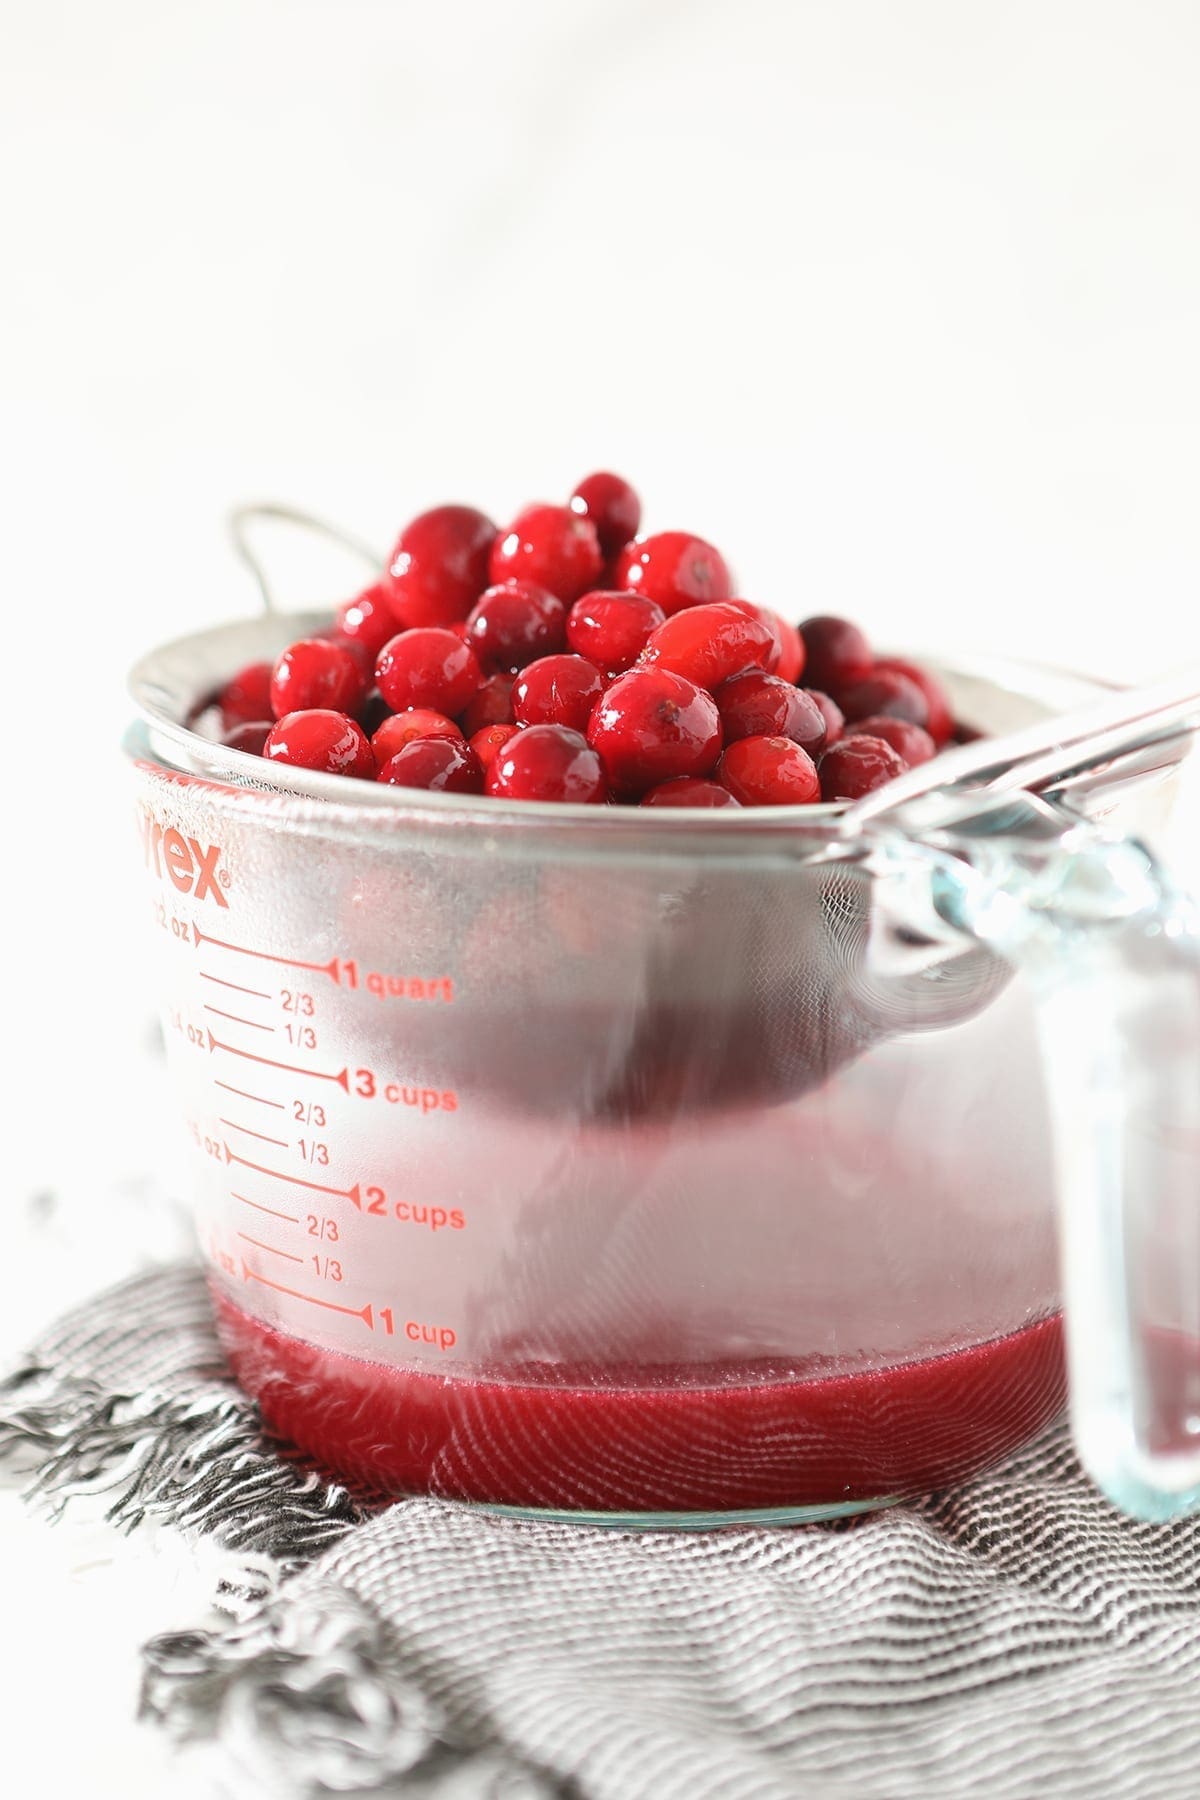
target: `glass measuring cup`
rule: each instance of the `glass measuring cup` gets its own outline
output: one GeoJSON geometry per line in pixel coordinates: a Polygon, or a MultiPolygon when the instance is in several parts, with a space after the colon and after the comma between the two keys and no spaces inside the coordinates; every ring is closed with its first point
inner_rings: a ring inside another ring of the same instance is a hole
{"type": "MultiPolygon", "coordinates": [[[[1160,838],[1181,807],[1187,766],[1179,751],[1090,773],[1070,791],[1086,825],[1054,801],[852,824],[838,807],[651,815],[426,796],[279,769],[205,741],[187,727],[197,702],[240,664],[270,655],[324,615],[221,627],[155,653],[133,677],[143,721],[130,738],[168,1044],[195,1164],[201,1234],[224,1338],[240,1378],[283,1432],[345,1472],[392,1489],[639,1524],[828,1516],[957,1479],[1027,1438],[1059,1410],[1065,1389],[1054,1221],[1060,1193],[1066,1204],[1077,1428],[1090,1464],[1122,1504],[1157,1515],[1194,1499],[1195,1272],[1200,1262],[1156,1254],[1164,1220],[1176,1245],[1187,1228],[1190,1110],[1145,1037],[1167,1027],[1190,1047],[1187,915],[1132,835],[1160,838]],[[1101,1141],[1123,1156],[1138,1131],[1139,1179],[1086,1197],[1101,1141]]],[[[944,671],[959,715],[989,733],[1080,702],[1086,683],[1000,664],[944,671]]]]}

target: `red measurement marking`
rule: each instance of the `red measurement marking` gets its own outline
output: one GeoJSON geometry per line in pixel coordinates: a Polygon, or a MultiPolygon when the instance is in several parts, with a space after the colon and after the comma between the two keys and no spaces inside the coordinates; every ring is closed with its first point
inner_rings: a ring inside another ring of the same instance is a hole
{"type": "Polygon", "coordinates": [[[264,1104],[279,1110],[286,1110],[286,1103],[280,1102],[239,1089],[214,1077],[214,1084],[224,1089],[239,1096],[258,1103],[264,1104]]]}
{"type": "Polygon", "coordinates": [[[221,1116],[218,1121],[232,1129],[279,1147],[288,1147],[289,1140],[280,1140],[262,1133],[257,1132],[238,1123],[221,1116]]]}
{"type": "Polygon", "coordinates": [[[247,1197],[230,1190],[232,1198],[255,1209],[297,1225],[300,1221],[298,1215],[291,1215],[277,1209],[273,1209],[252,1200],[247,1197]]]}
{"type": "Polygon", "coordinates": [[[264,1251],[287,1259],[297,1263],[303,1263],[304,1257],[292,1254],[257,1240],[242,1232],[235,1234],[242,1240],[264,1251]]]}
{"type": "Polygon", "coordinates": [[[359,1206],[361,1198],[359,1184],[355,1183],[351,1189],[346,1190],[297,1178],[289,1174],[258,1165],[236,1154],[226,1142],[224,1146],[227,1162],[234,1162],[275,1179],[307,1189],[349,1199],[359,1206]]]}
{"type": "Polygon", "coordinates": [[[206,972],[200,971],[200,978],[224,987],[256,997],[270,1000],[273,996],[269,992],[255,989],[229,981],[206,972]]]}
{"type": "Polygon", "coordinates": [[[244,1281],[255,1280],[283,1294],[344,1315],[362,1319],[369,1329],[375,1330],[372,1306],[368,1303],[358,1310],[325,1300],[313,1295],[286,1287],[249,1268],[243,1258],[242,1265],[242,1277],[244,1281]]]}
{"type": "Polygon", "coordinates": [[[255,950],[223,940],[202,932],[193,920],[194,939],[197,947],[202,943],[208,943],[240,954],[328,975],[337,984],[340,978],[339,959],[335,956],[326,963],[320,964],[288,956],[255,950]]]}
{"type": "Polygon", "coordinates": [[[208,1003],[204,1003],[203,1009],[223,1018],[243,1025],[273,1033],[276,1028],[271,1025],[262,1023],[229,1013],[208,1003]]]}
{"type": "Polygon", "coordinates": [[[208,1036],[210,1054],[216,1050],[222,1050],[267,1066],[310,1077],[336,1082],[349,1094],[348,1068],[343,1068],[337,1072],[324,1072],[301,1065],[295,1065],[260,1056],[238,1047],[217,1040],[209,1027],[208,1036]]]}

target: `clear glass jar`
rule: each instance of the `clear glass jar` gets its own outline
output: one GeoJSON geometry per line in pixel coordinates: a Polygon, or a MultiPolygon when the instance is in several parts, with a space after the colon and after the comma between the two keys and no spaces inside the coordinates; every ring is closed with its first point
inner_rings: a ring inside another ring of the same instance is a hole
{"type": "MultiPolygon", "coordinates": [[[[1062,1126],[1084,1080],[1072,1009],[1112,973],[1099,951],[1065,982],[1024,931],[998,925],[997,894],[1021,908],[1010,836],[915,841],[895,827],[847,836],[839,807],[703,813],[550,807],[411,793],[278,769],[207,742],[188,726],[197,700],[240,664],[272,654],[312,620],[270,618],[202,634],[149,657],[133,678],[144,720],[129,736],[168,1049],[194,1166],[198,1225],[223,1338],[238,1376],[280,1431],[346,1475],[392,1492],[427,1492],[495,1506],[646,1525],[832,1516],[960,1479],[1038,1432],[1063,1406],[1066,1388],[1055,1224],[1063,1177],[1062,1126]],[[1057,1086],[1055,1057],[1075,1055],[1079,1067],[1057,1086]]],[[[989,734],[1079,702],[1094,689],[1073,677],[1001,664],[943,670],[959,715],[989,734]]],[[[1177,771],[1095,787],[1087,810],[1127,835],[1164,816],[1177,771]]]]}

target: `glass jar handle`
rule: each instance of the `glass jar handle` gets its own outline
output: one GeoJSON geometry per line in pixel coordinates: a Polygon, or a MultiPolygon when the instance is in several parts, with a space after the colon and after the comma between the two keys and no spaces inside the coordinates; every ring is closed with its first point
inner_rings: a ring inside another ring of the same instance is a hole
{"type": "Polygon", "coordinates": [[[1139,1518],[1160,1520],[1200,1508],[1200,915],[1145,845],[1024,795],[988,802],[973,823],[956,825],[954,854],[936,854],[930,892],[938,918],[991,947],[1026,973],[1034,990],[1055,1158],[1073,1432],[1082,1460],[1097,1483],[1119,1507],[1139,1518]]]}
{"type": "Polygon", "coordinates": [[[1045,719],[1011,736],[968,744],[912,771],[848,809],[845,831],[892,838],[892,868],[928,855],[935,860],[927,894],[935,921],[982,941],[1025,972],[1034,989],[1055,1151],[1073,1423],[1080,1454],[1098,1483],[1122,1509],[1155,1520],[1200,1508],[1200,913],[1188,894],[1200,894],[1200,757],[1200,669],[1190,669],[1144,689],[1119,691],[1072,715],[1045,719]],[[1136,839],[1095,822],[1124,814],[1131,799],[1138,818],[1136,839]]]}
{"type": "Polygon", "coordinates": [[[1169,901],[1156,911],[1073,944],[1058,976],[1042,980],[1038,1018],[1055,1147],[1073,1431],[1082,1458],[1095,1480],[1116,1504],[1139,1518],[1162,1519],[1200,1508],[1200,946],[1190,908],[1169,901]]]}

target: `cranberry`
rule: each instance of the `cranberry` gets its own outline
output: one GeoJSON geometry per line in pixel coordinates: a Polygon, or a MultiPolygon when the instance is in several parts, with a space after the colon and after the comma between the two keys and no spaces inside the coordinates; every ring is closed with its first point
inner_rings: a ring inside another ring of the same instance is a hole
{"type": "Polygon", "coordinates": [[[270,686],[270,711],[277,720],[289,713],[317,709],[345,713],[356,712],[366,696],[367,684],[357,658],[347,646],[314,637],[295,641],[284,650],[274,666],[270,686]]]}
{"type": "Polygon", "coordinates": [[[805,674],[808,684],[824,691],[829,690],[840,699],[839,690],[865,680],[873,669],[873,655],[864,633],[853,623],[836,616],[818,615],[803,621],[798,628],[806,650],[805,674]]]}
{"type": "Polygon", "coordinates": [[[394,711],[400,712],[413,707],[424,707],[451,717],[464,709],[481,683],[482,675],[472,648],[446,628],[428,627],[406,630],[391,638],[381,651],[376,666],[376,677],[381,694],[394,711]]]}
{"type": "Polygon", "coordinates": [[[735,603],[696,605],[672,616],[652,633],[639,660],[639,666],[656,666],[687,677],[698,686],[712,690],[732,676],[752,666],[763,667],[774,652],[774,637],[768,626],[735,603]]]}
{"type": "Polygon", "coordinates": [[[590,661],[575,655],[558,654],[542,658],[528,665],[517,679],[512,692],[513,710],[516,719],[523,727],[546,723],[561,724],[584,734],[596,702],[605,688],[601,674],[590,661]]]}
{"type": "Polygon", "coordinates": [[[925,728],[938,746],[949,740],[954,730],[954,722],[949,700],[940,682],[926,669],[901,659],[887,658],[876,662],[874,672],[878,674],[898,674],[912,681],[924,695],[928,710],[925,728]]]}
{"type": "Polygon", "coordinates": [[[513,722],[484,725],[470,736],[470,745],[486,772],[503,746],[516,734],[519,728],[513,722]]]}
{"type": "Polygon", "coordinates": [[[530,582],[513,580],[488,588],[479,598],[467,621],[467,636],[481,663],[490,669],[515,673],[539,657],[559,651],[564,647],[566,604],[549,590],[530,582]]]}
{"type": "Polygon", "coordinates": [[[895,750],[881,739],[865,736],[846,736],[822,757],[819,772],[822,798],[826,801],[853,801],[905,772],[905,763],[895,750]]]}
{"type": "Polygon", "coordinates": [[[489,569],[491,583],[498,584],[514,578],[548,590],[568,604],[595,585],[604,565],[596,527],[592,520],[573,511],[570,507],[539,504],[523,509],[509,529],[496,538],[491,554],[489,569]]]}
{"type": "Polygon", "coordinates": [[[805,664],[805,647],[798,630],[770,609],[742,600],[730,602],[757,618],[771,630],[775,643],[775,651],[766,666],[768,672],[794,684],[798,681],[805,664]]]}
{"type": "Polygon", "coordinates": [[[273,716],[270,698],[270,688],[273,665],[268,662],[258,662],[243,667],[222,688],[218,701],[223,727],[228,730],[239,724],[254,722],[273,716]]]}
{"type": "Polygon", "coordinates": [[[574,603],[566,619],[566,641],[571,651],[585,657],[613,677],[631,667],[636,661],[653,631],[664,622],[666,615],[657,603],[641,595],[624,592],[598,590],[584,595],[574,603]]]}
{"type": "Polygon", "coordinates": [[[405,628],[432,625],[446,625],[464,618],[488,581],[489,559],[497,528],[481,511],[461,505],[442,505],[417,516],[400,534],[389,561],[390,601],[398,625],[405,628]]]}
{"type": "Polygon", "coordinates": [[[740,738],[727,748],[717,765],[716,778],[742,804],[748,806],[810,804],[820,799],[821,785],[816,766],[807,752],[789,738],[770,734],[740,738]]]}
{"type": "Polygon", "coordinates": [[[508,673],[498,673],[487,678],[468,703],[460,716],[464,735],[470,737],[487,725],[513,723],[512,694],[514,678],[508,673]]]}
{"type": "Polygon", "coordinates": [[[273,727],[273,720],[267,719],[242,722],[226,732],[222,739],[223,745],[253,755],[262,755],[266,741],[273,727]]]}
{"type": "Polygon", "coordinates": [[[728,789],[709,779],[682,777],[661,783],[646,792],[639,803],[643,806],[678,808],[702,808],[739,807],[740,803],[728,789]]]}
{"type": "Polygon", "coordinates": [[[371,746],[380,769],[411,742],[418,739],[443,739],[463,743],[464,735],[459,726],[443,714],[426,708],[415,708],[402,712],[392,714],[382,722],[371,736],[371,746]]]}
{"type": "Polygon", "coordinates": [[[389,582],[385,579],[369,587],[353,598],[340,604],[337,614],[337,629],[343,638],[362,645],[373,663],[383,645],[397,630],[397,621],[389,600],[389,582]]]}
{"type": "Polygon", "coordinates": [[[937,746],[928,731],[906,720],[884,715],[875,715],[854,723],[847,729],[846,738],[869,736],[881,740],[891,746],[910,769],[932,759],[937,754],[937,746]]]}
{"type": "Polygon", "coordinates": [[[733,592],[732,576],[720,553],[709,543],[688,533],[675,531],[656,534],[633,540],[619,554],[614,565],[614,585],[635,591],[658,602],[668,616],[693,605],[728,600],[733,592]]]}
{"type": "Polygon", "coordinates": [[[825,722],[825,749],[840,741],[844,733],[845,719],[840,707],[826,693],[809,688],[804,690],[807,696],[819,708],[825,722]]]}
{"type": "Polygon", "coordinates": [[[641,509],[639,497],[630,484],[615,474],[601,471],[588,476],[578,484],[571,497],[570,505],[573,512],[590,519],[595,527],[601,551],[606,558],[612,557],[636,535],[640,521],[641,509]]]}
{"type": "Polygon", "coordinates": [[[750,736],[783,736],[795,741],[812,757],[819,755],[826,742],[825,720],[820,708],[809,694],[776,675],[750,669],[719,685],[714,694],[721,716],[726,745],[750,736]]]}
{"type": "MultiPolygon", "coordinates": [[[[346,636],[337,626],[315,633],[319,640],[333,645],[351,654],[361,673],[365,687],[369,687],[373,678],[375,655],[361,639],[346,636]]],[[[389,635],[395,631],[394,625],[389,635]]]]}
{"type": "Polygon", "coordinates": [[[916,683],[906,676],[893,672],[885,672],[871,677],[844,690],[839,696],[839,703],[848,721],[852,722],[873,715],[881,715],[900,718],[924,727],[928,718],[928,707],[923,693],[916,683]]]}
{"type": "Polygon", "coordinates": [[[268,760],[318,771],[367,779],[376,778],[377,767],[370,743],[360,726],[343,712],[331,709],[303,709],[285,715],[274,724],[265,742],[263,754],[268,760]]]}
{"type": "Polygon", "coordinates": [[[382,783],[410,788],[466,794],[481,794],[483,789],[484,771],[477,754],[466,743],[440,736],[413,739],[382,765],[377,779],[382,783]]]}
{"type": "Polygon", "coordinates": [[[713,769],[723,743],[719,712],[712,696],[685,677],[661,668],[636,668],[619,677],[605,692],[592,715],[587,734],[589,742],[600,754],[612,788],[623,794],[636,794],[675,776],[704,776],[713,769]]]}
{"type": "Polygon", "coordinates": [[[608,798],[600,758],[580,733],[558,724],[537,724],[514,734],[496,755],[487,774],[486,793],[498,798],[600,804],[608,798]]]}

